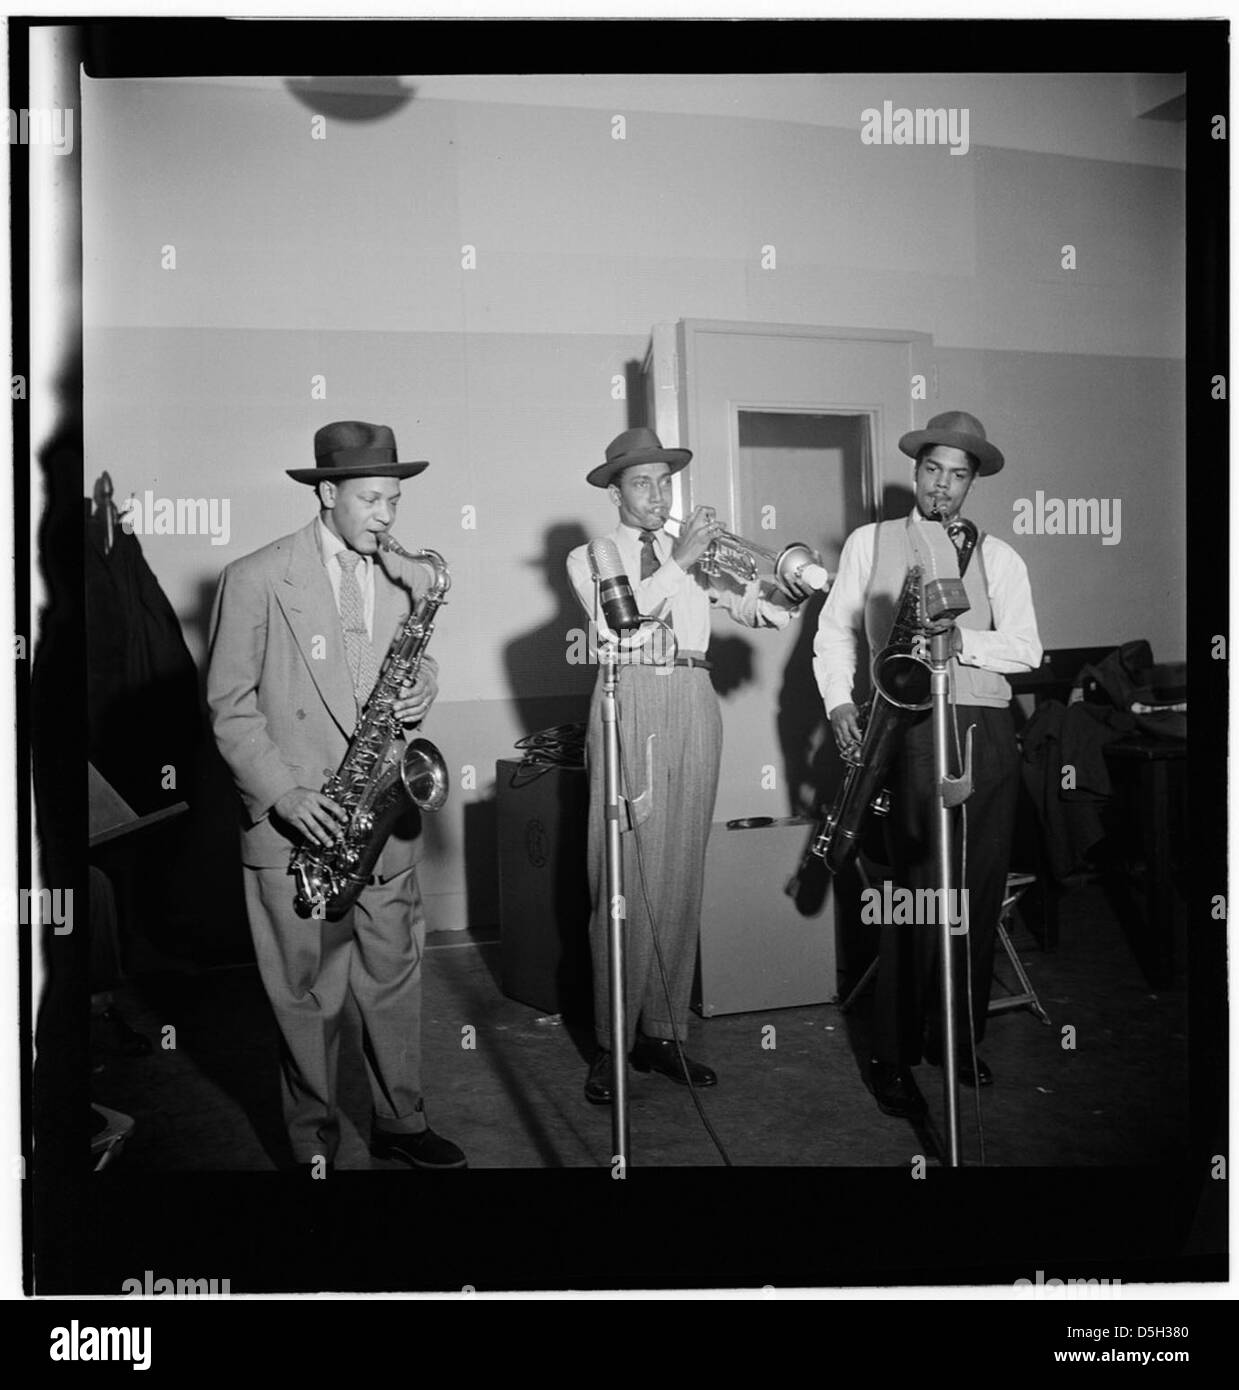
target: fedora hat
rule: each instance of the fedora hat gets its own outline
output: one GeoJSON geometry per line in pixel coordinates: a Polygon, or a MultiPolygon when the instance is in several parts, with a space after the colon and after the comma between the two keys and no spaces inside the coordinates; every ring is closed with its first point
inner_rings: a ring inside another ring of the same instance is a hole
{"type": "Polygon", "coordinates": [[[288,476],[299,482],[310,484],[359,477],[390,477],[403,479],[417,475],[429,466],[428,461],[398,462],[394,433],[389,427],[357,421],[336,421],[321,427],[314,436],[315,468],[287,469],[288,476]]]}
{"type": "Polygon", "coordinates": [[[898,441],[900,450],[915,459],[921,450],[931,445],[944,445],[965,451],[977,459],[979,476],[992,475],[1001,470],[1004,464],[1004,455],[987,440],[984,428],[976,416],[960,411],[948,411],[932,417],[924,430],[908,432],[898,441]]]}
{"type": "Polygon", "coordinates": [[[587,475],[587,482],[599,488],[606,488],[622,470],[630,466],[655,462],[667,462],[673,474],[686,466],[693,455],[690,450],[678,448],[664,448],[653,430],[646,427],[637,427],[625,431],[616,437],[606,448],[604,463],[591,470],[587,475]]]}

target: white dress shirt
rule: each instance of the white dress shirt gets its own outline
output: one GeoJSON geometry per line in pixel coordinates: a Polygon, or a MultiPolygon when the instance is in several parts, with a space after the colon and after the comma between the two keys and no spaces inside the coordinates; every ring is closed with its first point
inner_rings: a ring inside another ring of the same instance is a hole
{"type": "MultiPolygon", "coordinates": [[[[336,606],[339,612],[342,574],[339,557],[347,548],[343,541],[324,525],[320,515],[317,530],[320,554],[330,582],[336,606]]],[[[358,555],[360,562],[356,567],[355,574],[360,591],[368,636],[373,640],[373,631],[375,602],[374,561],[370,555],[358,555]]]]}
{"type": "MultiPolygon", "coordinates": [[[[791,619],[791,610],[760,597],[760,580],[751,581],[741,593],[724,582],[716,587],[695,568],[687,572],[670,556],[675,543],[669,533],[661,530],[654,538],[655,554],[660,566],[650,578],[641,581],[642,531],[620,522],[609,536],[617,545],[623,570],[627,574],[639,613],[670,622],[679,651],[707,653],[711,630],[710,613],[712,604],[727,610],[735,620],[749,627],[785,628],[791,619]]],[[[586,613],[597,621],[600,632],[610,635],[602,612],[595,614],[595,587],[588,559],[588,546],[579,546],[569,554],[567,565],[570,581],[586,613]]]]}
{"type": "MultiPolygon", "coordinates": [[[[1040,664],[1042,653],[1026,566],[1010,544],[986,533],[981,545],[994,626],[993,631],[957,627],[962,645],[955,659],[960,663],[1007,675],[1034,669],[1040,664]]],[[[814,674],[828,715],[841,704],[853,703],[857,655],[857,633],[864,631],[866,593],[873,566],[877,525],[873,523],[858,528],[847,538],[840,557],[839,570],[821,614],[814,644],[814,674]]],[[[926,525],[940,526],[940,521],[927,521],[917,513],[915,519],[926,525]]]]}

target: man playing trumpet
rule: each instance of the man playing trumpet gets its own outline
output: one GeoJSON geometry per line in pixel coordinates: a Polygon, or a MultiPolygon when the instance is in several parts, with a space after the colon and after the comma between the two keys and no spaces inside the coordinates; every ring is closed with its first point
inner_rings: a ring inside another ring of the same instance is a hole
{"type": "MultiPolygon", "coordinates": [[[[963,841],[972,1009],[970,1017],[968,981],[961,971],[956,991],[961,1082],[991,1084],[990,1070],[971,1048],[984,1032],[992,975],[995,934],[1005,888],[1018,785],[1018,757],[1010,711],[1011,689],[1004,675],[1036,668],[1042,653],[1025,564],[1008,544],[992,535],[980,535],[962,581],[972,607],[959,617],[953,635],[950,689],[955,736],[949,754],[956,761],[968,727],[973,728],[973,793],[964,804],[966,835],[955,834],[956,852],[963,841]]],[[[859,753],[863,733],[854,693],[858,633],[866,631],[871,653],[883,647],[908,567],[937,551],[953,556],[940,531],[958,517],[976,477],[997,474],[1005,460],[974,416],[953,410],[932,418],[926,430],[910,432],[899,441],[900,450],[914,459],[915,508],[908,518],[861,526],[845,542],[835,583],[819,619],[813,668],[840,754],[853,760],[859,753]]],[[[925,1056],[933,1064],[941,1059],[938,1011],[929,1009],[938,934],[931,924],[885,923],[881,925],[873,1026],[871,1084],[880,1109],[894,1116],[918,1119],[926,1105],[910,1068],[925,1056]]],[[[890,846],[897,883],[912,890],[937,887],[933,848],[934,761],[931,711],[913,716],[890,773],[890,846]]]]}
{"type": "MultiPolygon", "coordinates": [[[[685,1040],[698,936],[705,857],[718,782],[722,734],[721,718],[707,660],[712,605],[722,607],[736,621],[750,627],[785,628],[800,601],[777,590],[764,594],[757,578],[740,589],[703,574],[698,562],[724,533],[711,508],[695,507],[675,540],[664,528],[670,516],[673,474],[686,467],[692,455],[688,449],[664,449],[652,429],[636,428],[623,432],[606,448],[605,461],[586,475],[591,486],[605,488],[619,515],[611,535],[641,613],[670,624],[677,646],[673,661],[656,661],[650,651],[622,658],[617,680],[620,736],[629,821],[625,826],[627,999],[628,1039],[620,1040],[638,1071],[658,1071],[678,1083],[704,1087],[717,1084],[713,1070],[688,1058],[682,1066],[674,1039],[685,1040]],[[653,944],[656,931],[666,974],[665,990],[653,944]]],[[[590,929],[597,1051],[584,1088],[589,1102],[610,1104],[612,1096],[605,865],[603,737],[600,675],[590,710],[588,742],[590,777],[589,870],[593,908],[590,929]]],[[[586,613],[606,630],[601,613],[595,613],[595,590],[587,546],[579,546],[567,558],[568,575],[586,613]]]]}

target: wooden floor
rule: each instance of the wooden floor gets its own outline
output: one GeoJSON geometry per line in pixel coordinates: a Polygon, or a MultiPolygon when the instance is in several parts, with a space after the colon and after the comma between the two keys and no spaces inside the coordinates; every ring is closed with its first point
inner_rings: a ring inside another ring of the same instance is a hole
{"type": "MultiPolygon", "coordinates": [[[[979,1163],[978,1118],[984,1129],[984,1162],[1004,1166],[1144,1165],[1175,1161],[1185,1149],[1188,1118],[1186,1007],[1181,983],[1160,993],[1149,988],[1100,886],[1085,883],[1064,900],[1060,948],[1048,955],[1021,929],[1015,942],[1053,1023],[1045,1027],[1026,1009],[993,1017],[981,1053],[996,1074],[977,1116],[972,1090],[962,1090],[964,1161],[979,1163]],[[1066,1026],[1074,1029],[1075,1048],[1063,1047],[1066,1026]]],[[[272,1170],[288,1160],[279,1113],[274,1025],[253,966],[161,971],[131,978],[114,996],[125,1017],[155,1043],[150,1055],[128,1059],[110,1049],[106,1030],[96,1028],[94,1100],[134,1117],[137,1127],[117,1165],[131,1171],[272,1170]],[[168,1025],[175,1029],[175,1048],[159,1045],[168,1025]]],[[[578,1030],[504,997],[499,986],[501,946],[497,936],[432,935],[425,970],[424,1079],[430,1124],[465,1148],[472,1168],[567,1167],[607,1164],[611,1145],[609,1111],[586,1103],[581,1090],[592,1041],[578,1030]]],[[[876,1166],[909,1164],[916,1153],[940,1161],[941,1073],[922,1064],[917,1075],[932,1112],[924,1129],[880,1114],[864,1082],[867,1000],[845,1018],[836,1004],[693,1020],[689,1051],[716,1069],[720,1084],[700,1097],[734,1165],[876,1166]],[[773,1024],[775,1047],[762,1046],[765,1026],[773,1024]]],[[[685,1090],[660,1077],[631,1074],[632,1161],[645,1165],[717,1166],[723,1161],[685,1090]]],[[[353,1018],[343,1044],[341,1169],[407,1170],[371,1159],[364,1144],[370,1109],[353,1018]]]]}

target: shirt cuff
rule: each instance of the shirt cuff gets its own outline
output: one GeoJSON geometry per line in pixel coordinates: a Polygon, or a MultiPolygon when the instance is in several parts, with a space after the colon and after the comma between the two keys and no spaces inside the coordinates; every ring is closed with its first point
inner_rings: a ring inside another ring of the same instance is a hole
{"type": "Polygon", "coordinates": [[[840,705],[854,703],[852,692],[850,685],[835,679],[827,681],[823,696],[823,705],[828,717],[840,705]]]}

